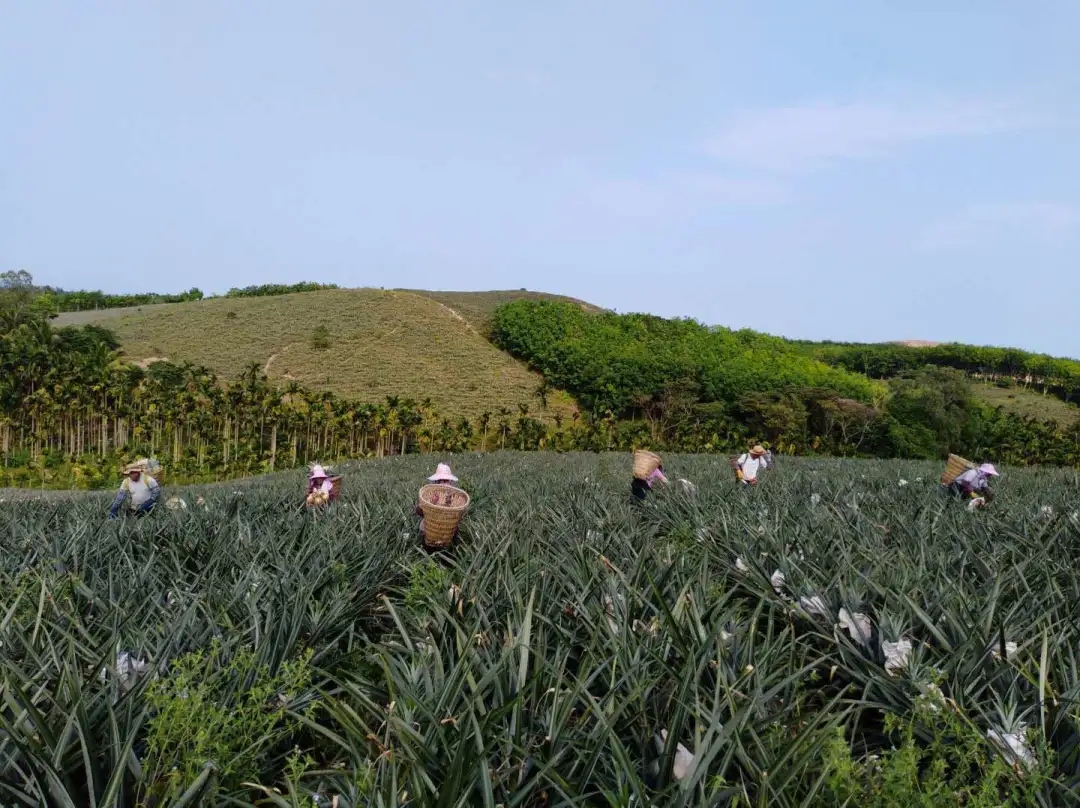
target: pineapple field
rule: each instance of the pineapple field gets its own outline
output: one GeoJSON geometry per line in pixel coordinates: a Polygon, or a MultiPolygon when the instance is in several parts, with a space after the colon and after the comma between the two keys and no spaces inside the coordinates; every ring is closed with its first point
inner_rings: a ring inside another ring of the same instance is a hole
{"type": "Polygon", "coordinates": [[[453,549],[429,554],[417,538],[416,495],[435,463],[415,456],[346,464],[341,500],[318,512],[302,508],[305,481],[299,471],[207,488],[168,489],[149,518],[106,519],[111,494],[62,495],[4,503],[0,550],[0,805],[9,806],[604,806],[1068,805],[1080,788],[1080,474],[1071,470],[1006,470],[991,506],[973,513],[938,491],[939,466],[915,461],[783,460],[754,489],[738,487],[723,457],[666,456],[669,485],[638,504],[629,496],[629,455],[498,453],[451,459],[472,501],[453,549]]]}

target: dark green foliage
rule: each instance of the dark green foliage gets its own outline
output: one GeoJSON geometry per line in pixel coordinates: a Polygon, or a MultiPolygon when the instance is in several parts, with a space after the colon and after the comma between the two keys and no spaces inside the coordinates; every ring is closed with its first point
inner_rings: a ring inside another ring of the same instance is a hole
{"type": "Polygon", "coordinates": [[[799,346],[805,353],[829,364],[876,378],[889,378],[930,365],[958,369],[975,378],[1017,383],[1050,393],[1068,402],[1080,403],[1080,361],[1008,348],[988,347],[950,343],[926,347],[913,347],[891,344],[857,344],[799,342],[799,346]]]}
{"type": "MultiPolygon", "coordinates": [[[[936,458],[952,452],[978,457],[993,456],[1012,463],[1080,463],[1080,424],[1042,423],[990,408],[975,400],[962,370],[907,361],[908,357],[929,356],[920,350],[885,345],[863,354],[821,351],[821,356],[847,369],[837,373],[808,358],[809,347],[759,333],[705,327],[689,320],[669,320],[643,315],[594,314],[565,303],[522,300],[502,305],[495,313],[493,330],[495,343],[531,364],[550,384],[569,390],[592,412],[644,421],[641,427],[619,425],[616,431],[646,446],[722,451],[752,440],[765,440],[782,452],[888,457],[936,458]],[[873,382],[861,372],[895,377],[886,382],[873,382]],[[837,360],[859,356],[859,363],[837,360]]],[[[1002,352],[1000,361],[1007,368],[1021,367],[1020,352],[1002,352]]]]}
{"type": "MultiPolygon", "coordinates": [[[[0,273],[0,290],[9,301],[15,291],[26,299],[26,307],[46,316],[54,315],[62,312],[76,312],[103,309],[124,308],[167,303],[178,303],[202,300],[205,296],[199,288],[193,288],[185,292],[174,294],[145,293],[141,294],[111,294],[93,290],[65,290],[48,286],[36,286],[30,273],[24,271],[0,273]]],[[[224,297],[244,297],[273,296],[293,293],[339,288],[334,284],[321,284],[313,282],[300,282],[295,284],[269,284],[230,289],[224,297]]]]}
{"type": "Polygon", "coordinates": [[[310,340],[312,349],[318,351],[326,350],[330,348],[332,344],[330,332],[328,328],[324,325],[318,325],[312,331],[310,340]]]}
{"type": "Polygon", "coordinates": [[[272,284],[254,285],[241,288],[231,288],[224,297],[252,297],[275,296],[294,293],[334,289],[339,287],[335,284],[321,284],[313,282],[301,282],[293,284],[272,284]]]}
{"type": "Polygon", "coordinates": [[[839,395],[870,403],[878,391],[876,385],[863,376],[834,369],[808,358],[782,339],[746,330],[736,332],[723,328],[709,328],[691,320],[667,319],[646,315],[594,314],[568,303],[521,300],[502,305],[495,313],[492,336],[495,344],[528,362],[555,386],[570,391],[591,411],[627,415],[641,406],[643,400],[660,398],[675,384],[690,386],[699,401],[734,403],[746,395],[785,390],[792,387],[824,387],[839,395]]]}
{"type": "Polygon", "coordinates": [[[123,308],[166,303],[176,303],[200,300],[204,297],[202,291],[196,288],[177,294],[159,294],[155,293],[135,294],[110,294],[99,291],[69,291],[48,287],[40,287],[35,290],[34,307],[46,314],[116,308],[123,308]]]}

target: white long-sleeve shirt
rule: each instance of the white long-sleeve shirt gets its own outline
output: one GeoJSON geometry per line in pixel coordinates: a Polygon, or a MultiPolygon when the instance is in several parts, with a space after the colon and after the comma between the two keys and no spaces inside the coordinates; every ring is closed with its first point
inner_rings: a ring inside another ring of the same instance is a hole
{"type": "Polygon", "coordinates": [[[755,480],[759,469],[767,468],[768,466],[765,456],[755,458],[749,453],[745,453],[738,458],[736,462],[743,475],[743,479],[748,482],[755,480]]]}
{"type": "Polygon", "coordinates": [[[150,476],[145,474],[140,476],[140,480],[136,482],[130,479],[126,480],[125,484],[130,497],[131,507],[136,508],[142,505],[152,497],[154,489],[158,487],[156,480],[150,476]]]}

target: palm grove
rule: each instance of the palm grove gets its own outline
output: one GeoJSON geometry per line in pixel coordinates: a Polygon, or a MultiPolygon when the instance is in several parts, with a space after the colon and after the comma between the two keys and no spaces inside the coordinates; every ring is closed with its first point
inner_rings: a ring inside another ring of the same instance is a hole
{"type": "MultiPolygon", "coordinates": [[[[492,449],[625,450],[638,446],[685,451],[731,452],[752,439],[767,441],[781,453],[930,458],[952,451],[1014,463],[1080,464],[1080,431],[987,408],[973,401],[963,371],[937,364],[904,367],[888,381],[874,380],[852,368],[852,349],[809,349],[774,337],[640,315],[594,314],[571,304],[520,300],[500,306],[492,325],[492,341],[538,370],[544,378],[533,400],[468,419],[445,417],[428,402],[391,397],[379,402],[362,402],[292,384],[277,387],[253,364],[237,379],[223,380],[197,365],[156,362],[144,368],[125,362],[114,334],[98,326],[52,328],[57,290],[41,291],[25,273],[0,275],[0,450],[3,456],[2,484],[94,488],[114,483],[117,469],[134,456],[154,454],[167,463],[172,481],[217,479],[292,467],[319,459],[492,449]],[[573,393],[582,407],[572,419],[535,417],[545,409],[549,386],[573,393]]],[[[297,290],[293,287],[259,287],[239,294],[274,294],[297,290]]]]}

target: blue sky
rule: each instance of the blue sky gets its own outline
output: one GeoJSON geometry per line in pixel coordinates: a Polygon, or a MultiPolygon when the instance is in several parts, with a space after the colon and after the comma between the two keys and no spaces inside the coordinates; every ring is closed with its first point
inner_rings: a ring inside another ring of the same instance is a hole
{"type": "Polygon", "coordinates": [[[960,340],[1080,356],[1080,271],[1080,2],[972,0],[712,2],[296,2],[77,3],[36,1],[5,4],[0,44],[0,269],[28,269],[41,283],[113,291],[175,291],[195,285],[210,293],[252,283],[315,280],[343,285],[456,289],[527,288],[573,295],[622,311],[645,311],[803,338],[960,340]]]}

